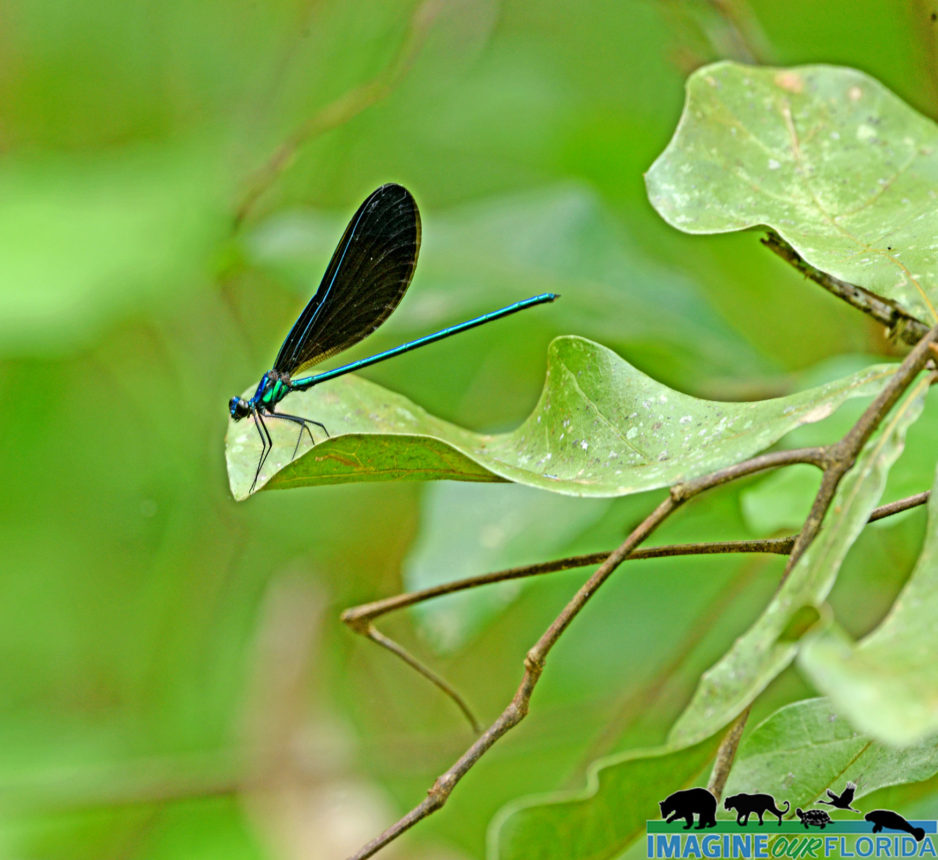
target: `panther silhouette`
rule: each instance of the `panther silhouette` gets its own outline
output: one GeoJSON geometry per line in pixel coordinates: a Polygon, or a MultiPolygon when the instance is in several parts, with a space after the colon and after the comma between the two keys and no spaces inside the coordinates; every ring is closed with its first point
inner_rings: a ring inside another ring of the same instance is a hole
{"type": "Polygon", "coordinates": [[[774,815],[778,818],[778,824],[781,825],[782,816],[790,810],[790,803],[786,801],[786,809],[782,810],[778,808],[772,795],[766,794],[749,794],[742,793],[725,798],[724,803],[725,810],[735,810],[737,815],[737,824],[745,827],[751,814],[758,814],[760,827],[763,823],[763,817],[766,813],[774,815]]]}

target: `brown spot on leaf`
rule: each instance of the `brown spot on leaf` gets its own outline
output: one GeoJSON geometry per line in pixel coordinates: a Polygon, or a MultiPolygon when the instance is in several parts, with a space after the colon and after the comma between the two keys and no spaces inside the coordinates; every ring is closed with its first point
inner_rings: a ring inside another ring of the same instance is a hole
{"type": "Polygon", "coordinates": [[[783,71],[776,74],[774,80],[776,85],[780,88],[796,94],[804,91],[804,78],[799,74],[792,71],[783,71]]]}

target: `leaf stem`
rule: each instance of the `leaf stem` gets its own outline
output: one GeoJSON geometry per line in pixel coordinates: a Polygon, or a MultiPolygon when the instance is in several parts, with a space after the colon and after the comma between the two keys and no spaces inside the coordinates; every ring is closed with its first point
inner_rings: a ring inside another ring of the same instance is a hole
{"type": "Polygon", "coordinates": [[[927,335],[929,330],[927,325],[904,311],[896,304],[863,288],[842,280],[815,267],[803,259],[797,251],[774,230],[768,230],[766,236],[760,242],[807,277],[845,302],[869,315],[889,329],[891,338],[900,340],[909,345],[914,345],[927,335]]]}

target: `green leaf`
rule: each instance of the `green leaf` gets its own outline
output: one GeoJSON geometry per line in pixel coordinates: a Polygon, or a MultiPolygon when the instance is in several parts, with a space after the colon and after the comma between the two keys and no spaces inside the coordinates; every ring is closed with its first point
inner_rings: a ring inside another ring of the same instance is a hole
{"type": "Polygon", "coordinates": [[[841,481],[818,534],[790,572],[787,578],[760,617],[703,676],[693,698],[672,729],[671,741],[689,743],[712,734],[742,711],[794,658],[800,645],[796,633],[806,634],[808,630],[801,622],[812,609],[826,614],[824,602],[834,583],[847,552],[863,529],[882,492],[890,468],[902,451],[906,431],[920,414],[929,381],[923,377],[883,423],[879,433],[865,447],[854,466],[841,481]]]}
{"type": "Polygon", "coordinates": [[[875,630],[857,644],[835,624],[806,637],[799,655],[799,664],[818,689],[828,695],[837,708],[865,733],[889,744],[905,746],[938,732],[938,562],[938,479],[937,475],[929,505],[929,518],[925,544],[914,571],[887,616],[875,630]]]}
{"type": "Polygon", "coordinates": [[[789,69],[756,68],[723,61],[696,71],[688,81],[686,106],[672,141],[646,174],[651,202],[668,223],[688,233],[720,233],[766,224],[780,233],[807,261],[822,270],[892,300],[930,325],[938,319],[938,244],[938,210],[933,203],[938,186],[938,130],[933,122],[912,109],[877,81],[856,70],[826,66],[807,66],[789,69]]]}
{"type": "Polygon", "coordinates": [[[589,769],[586,789],[552,793],[519,800],[503,807],[489,827],[487,857],[491,860],[595,860],[615,857],[644,836],[647,819],[659,817],[658,802],[677,790],[698,784],[702,771],[715,754],[720,738],[712,738],[691,747],[673,746],[614,755],[597,761],[589,769]]]}
{"type": "Polygon", "coordinates": [[[922,781],[938,772],[938,739],[932,737],[904,750],[896,750],[858,731],[828,699],[818,698],[798,702],[782,707],[746,734],[739,748],[724,794],[763,792],[773,794],[777,804],[791,803],[790,818],[798,806],[805,807],[825,795],[828,788],[839,794],[848,779],[857,784],[857,798],[887,786],[922,781]]]}
{"type": "MultiPolygon", "coordinates": [[[[735,463],[768,447],[796,426],[825,418],[848,397],[874,395],[895,368],[879,364],[844,379],[785,397],[745,404],[701,400],[673,390],[648,377],[609,350],[585,339],[570,336],[556,339],[549,348],[546,383],[534,412],[514,431],[499,435],[480,435],[433,417],[403,397],[350,375],[290,396],[283,404],[284,411],[322,421],[332,435],[312,448],[305,438],[299,445],[303,455],[291,460],[297,436],[294,424],[267,419],[275,443],[257,487],[285,488],[369,480],[417,479],[506,480],[576,496],[619,496],[665,486],[735,463]]],[[[229,423],[226,450],[231,491],[237,500],[249,495],[260,451],[258,432],[249,418],[229,423]]]]}

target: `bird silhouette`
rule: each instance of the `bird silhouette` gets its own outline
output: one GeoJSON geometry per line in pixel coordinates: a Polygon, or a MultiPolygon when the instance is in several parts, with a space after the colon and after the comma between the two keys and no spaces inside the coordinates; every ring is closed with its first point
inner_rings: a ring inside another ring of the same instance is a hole
{"type": "Polygon", "coordinates": [[[819,800],[818,803],[829,805],[836,808],[858,812],[851,804],[855,795],[856,784],[852,781],[847,783],[845,788],[839,796],[828,789],[827,794],[831,800],[819,800]]]}

